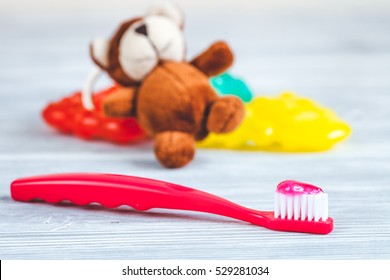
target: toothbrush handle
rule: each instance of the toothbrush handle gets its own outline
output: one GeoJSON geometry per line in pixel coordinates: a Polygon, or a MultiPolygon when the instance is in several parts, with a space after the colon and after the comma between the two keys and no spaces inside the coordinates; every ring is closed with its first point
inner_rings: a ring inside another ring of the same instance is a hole
{"type": "Polygon", "coordinates": [[[215,214],[229,217],[253,223],[262,226],[266,226],[269,220],[268,216],[270,212],[256,212],[254,216],[254,210],[249,209],[214,195],[198,190],[171,183],[156,180],[130,176],[107,174],[70,173],[66,174],[45,175],[18,179],[11,183],[11,195],[14,200],[21,201],[29,201],[35,199],[41,199],[50,203],[57,203],[64,200],[68,200],[78,205],[86,205],[95,201],[108,208],[114,208],[123,205],[127,205],[141,211],[147,210],[153,208],[160,208],[195,211],[215,214]]]}

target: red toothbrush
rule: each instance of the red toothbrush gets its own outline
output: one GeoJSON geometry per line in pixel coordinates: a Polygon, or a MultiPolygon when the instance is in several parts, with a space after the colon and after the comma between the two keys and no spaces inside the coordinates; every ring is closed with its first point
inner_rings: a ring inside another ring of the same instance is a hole
{"type": "Polygon", "coordinates": [[[327,196],[320,188],[307,184],[291,180],[280,183],[277,187],[275,198],[275,211],[259,211],[244,207],[214,195],[198,190],[171,183],[138,177],[108,174],[79,174],[59,174],[38,176],[18,179],[11,183],[11,195],[14,200],[27,202],[36,199],[40,199],[50,203],[56,203],[66,200],[78,205],[85,205],[96,202],[108,208],[113,208],[123,205],[127,205],[141,211],[153,208],[162,208],[203,212],[220,215],[247,222],[273,230],[325,234],[331,233],[333,226],[333,219],[328,216],[328,203],[327,196]]]}

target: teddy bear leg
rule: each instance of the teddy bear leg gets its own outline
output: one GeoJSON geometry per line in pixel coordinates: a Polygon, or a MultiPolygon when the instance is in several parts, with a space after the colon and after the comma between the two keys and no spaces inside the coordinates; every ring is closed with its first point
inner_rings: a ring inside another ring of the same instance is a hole
{"type": "Polygon", "coordinates": [[[193,135],[185,132],[175,131],[165,131],[159,133],[155,135],[154,151],[157,158],[160,163],[164,166],[170,168],[176,168],[181,167],[189,163],[193,159],[195,152],[195,140],[193,135]]]}
{"type": "Polygon", "coordinates": [[[226,96],[218,99],[211,105],[207,121],[207,127],[208,131],[216,133],[227,133],[232,131],[239,126],[242,121],[244,117],[245,111],[243,104],[240,99],[234,96],[226,96]]]}

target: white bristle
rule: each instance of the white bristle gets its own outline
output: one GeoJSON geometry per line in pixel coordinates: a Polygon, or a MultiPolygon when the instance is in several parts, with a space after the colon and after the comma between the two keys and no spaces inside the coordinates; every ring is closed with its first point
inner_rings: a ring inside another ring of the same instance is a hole
{"type": "Polygon", "coordinates": [[[314,221],[317,222],[319,221],[321,217],[322,207],[322,193],[321,193],[314,195],[314,221]]]}
{"type": "Polygon", "coordinates": [[[286,200],[287,202],[286,196],[282,194],[281,193],[279,197],[280,201],[280,217],[281,219],[285,219],[286,215],[287,204],[286,200]]]}
{"type": "Polygon", "coordinates": [[[323,197],[322,210],[322,220],[325,221],[328,219],[328,195],[325,193],[323,193],[323,197]]]}
{"type": "Polygon", "coordinates": [[[301,201],[301,197],[299,196],[294,196],[294,220],[298,220],[300,216],[301,201]]]}
{"type": "Polygon", "coordinates": [[[294,196],[282,194],[283,193],[275,193],[274,216],[275,218],[300,220],[305,221],[305,220],[319,222],[320,220],[325,221],[328,219],[328,195],[321,192],[317,194],[310,194],[294,195],[294,196]]]}
{"type": "Polygon", "coordinates": [[[307,194],[303,194],[301,200],[301,219],[302,221],[306,219],[307,217],[307,194]]]}
{"type": "Polygon", "coordinates": [[[279,217],[280,213],[280,200],[279,195],[280,197],[279,193],[276,192],[275,194],[274,207],[274,217],[277,218],[279,217]]]}
{"type": "Polygon", "coordinates": [[[308,195],[307,210],[307,220],[310,221],[313,219],[314,215],[314,195],[310,195],[312,194],[308,195]]]}
{"type": "Polygon", "coordinates": [[[287,219],[290,220],[292,219],[293,215],[293,197],[289,196],[287,198],[287,219]]]}

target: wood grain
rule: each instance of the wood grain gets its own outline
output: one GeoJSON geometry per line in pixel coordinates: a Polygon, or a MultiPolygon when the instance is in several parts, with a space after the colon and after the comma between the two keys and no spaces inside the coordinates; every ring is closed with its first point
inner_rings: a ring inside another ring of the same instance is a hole
{"type": "Polygon", "coordinates": [[[353,126],[353,135],[346,141],[327,153],[286,154],[281,153],[199,150],[195,161],[185,169],[165,170],[155,162],[150,144],[131,146],[117,146],[100,142],[87,142],[57,133],[45,126],[40,117],[40,111],[46,103],[80,88],[90,65],[87,53],[88,40],[103,29],[102,35],[110,33],[109,19],[93,22],[55,20],[25,24],[17,19],[3,18],[0,25],[0,98],[0,259],[374,259],[390,257],[390,40],[389,34],[390,16],[345,13],[341,16],[329,16],[249,17],[233,23],[229,18],[213,19],[189,18],[187,33],[190,56],[205,48],[212,40],[224,38],[231,42],[237,56],[235,68],[231,71],[245,77],[258,94],[276,94],[283,90],[293,90],[332,108],[353,126]],[[208,191],[249,207],[266,210],[272,208],[274,188],[279,181],[290,178],[313,183],[323,187],[330,196],[330,215],[335,219],[335,231],[327,236],[274,232],[225,218],[204,214],[154,209],[143,214],[124,207],[114,210],[107,210],[97,205],[78,207],[67,204],[53,205],[41,203],[18,203],[11,200],[9,193],[10,182],[15,178],[36,174],[82,171],[118,173],[149,177],[174,182],[208,191]]]}

